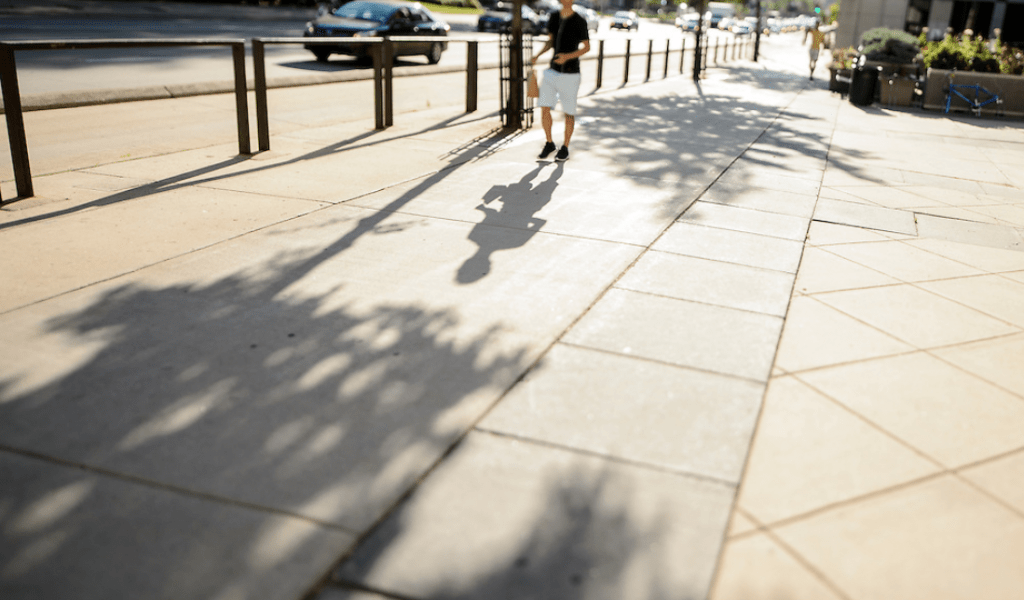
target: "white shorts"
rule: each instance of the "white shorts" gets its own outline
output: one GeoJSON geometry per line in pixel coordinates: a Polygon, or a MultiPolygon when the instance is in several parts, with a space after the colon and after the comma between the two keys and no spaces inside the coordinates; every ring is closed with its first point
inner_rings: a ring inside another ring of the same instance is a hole
{"type": "Polygon", "coordinates": [[[817,61],[819,56],[819,50],[817,49],[811,48],[809,51],[810,60],[813,62],[817,61]]]}
{"type": "Polygon", "coordinates": [[[577,111],[577,97],[581,82],[581,73],[561,73],[549,68],[544,71],[539,91],[538,105],[542,107],[554,108],[557,102],[561,102],[562,110],[566,115],[575,116],[577,111]]]}

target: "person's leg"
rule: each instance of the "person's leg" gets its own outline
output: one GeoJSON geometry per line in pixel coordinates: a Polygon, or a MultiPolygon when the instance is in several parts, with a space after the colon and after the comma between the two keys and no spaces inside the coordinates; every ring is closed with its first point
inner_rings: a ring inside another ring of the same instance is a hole
{"type": "Polygon", "coordinates": [[[551,108],[554,107],[558,99],[558,95],[556,85],[557,73],[551,70],[545,70],[540,88],[538,102],[541,108],[541,121],[546,137],[546,144],[539,154],[538,158],[545,159],[556,150],[553,140],[552,131],[552,121],[551,108]]]}
{"type": "Polygon", "coordinates": [[[575,117],[577,110],[577,102],[578,92],[581,81],[581,74],[563,74],[560,79],[559,96],[565,116],[565,122],[564,141],[563,146],[556,159],[560,160],[564,160],[568,158],[568,149],[570,141],[574,131],[575,117]]]}
{"type": "Polygon", "coordinates": [[[553,143],[552,128],[553,122],[550,108],[545,106],[541,107],[541,116],[542,126],[545,133],[547,142],[549,143],[553,143]]]}

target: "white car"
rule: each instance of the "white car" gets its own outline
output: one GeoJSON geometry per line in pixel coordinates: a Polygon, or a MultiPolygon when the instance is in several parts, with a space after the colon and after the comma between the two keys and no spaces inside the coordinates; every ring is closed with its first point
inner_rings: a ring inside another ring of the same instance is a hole
{"type": "Polygon", "coordinates": [[[681,15],[676,18],[675,23],[677,27],[684,31],[696,31],[701,16],[697,13],[688,13],[690,14],[681,15]]]}

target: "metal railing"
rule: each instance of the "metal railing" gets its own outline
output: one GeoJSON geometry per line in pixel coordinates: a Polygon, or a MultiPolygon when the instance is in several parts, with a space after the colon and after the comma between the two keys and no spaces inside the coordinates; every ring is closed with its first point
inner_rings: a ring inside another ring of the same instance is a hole
{"type": "Polygon", "coordinates": [[[18,197],[25,198],[34,195],[15,56],[16,51],[157,47],[214,46],[231,46],[233,59],[239,154],[251,154],[250,148],[245,63],[245,41],[241,39],[161,39],[151,40],[105,39],[101,40],[51,40],[0,42],[0,79],[9,141],[18,197]]]}
{"type": "MultiPolygon", "coordinates": [[[[344,45],[373,46],[370,55],[373,59],[375,128],[381,130],[393,125],[393,73],[395,53],[395,46],[405,43],[424,43],[424,37],[396,36],[379,38],[327,38],[305,37],[281,38],[252,38],[252,49],[254,68],[254,86],[256,109],[258,146],[260,151],[270,150],[269,123],[269,111],[267,99],[267,85],[265,61],[265,45],[340,46],[344,45]]],[[[438,39],[438,43],[467,43],[466,92],[466,113],[477,111],[478,89],[478,51],[479,40],[445,37],[438,39]]]]}
{"type": "MultiPolygon", "coordinates": [[[[154,39],[140,40],[108,39],[104,40],[56,40],[0,42],[0,76],[8,134],[18,197],[25,198],[34,196],[15,57],[15,51],[120,48],[210,46],[231,46],[233,59],[239,154],[251,154],[245,67],[245,41],[240,39],[154,39]]],[[[265,46],[279,44],[336,46],[345,44],[372,45],[375,125],[378,130],[393,125],[393,87],[395,46],[405,43],[423,43],[423,37],[404,37],[349,39],[303,38],[253,38],[254,85],[259,152],[270,150],[269,115],[265,58],[265,46]]],[[[466,113],[476,111],[478,102],[479,40],[445,37],[442,43],[467,43],[466,88],[466,113]]],[[[632,55],[631,39],[626,39],[625,54],[612,56],[605,53],[605,40],[601,38],[598,42],[596,90],[603,86],[604,62],[609,59],[624,58],[622,86],[628,85],[632,55]]],[[[727,40],[724,59],[728,59],[730,48],[733,59],[749,53],[751,41],[742,42],[737,37],[730,46],[727,40]]],[[[656,40],[648,39],[645,82],[650,81],[656,40]]],[[[711,40],[704,37],[700,55],[705,70],[711,53],[711,40]]],[[[672,38],[665,43],[663,77],[668,77],[672,38]]],[[[680,51],[679,72],[683,73],[687,53],[697,49],[686,49],[685,38],[680,51]]],[[[718,64],[719,41],[715,38],[713,63],[718,64]]]]}

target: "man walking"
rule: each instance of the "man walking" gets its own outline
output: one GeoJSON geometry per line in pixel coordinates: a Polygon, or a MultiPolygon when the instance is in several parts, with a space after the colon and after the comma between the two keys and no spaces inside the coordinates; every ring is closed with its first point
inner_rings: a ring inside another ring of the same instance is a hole
{"type": "Polygon", "coordinates": [[[811,30],[810,31],[811,43],[809,53],[810,80],[813,80],[813,75],[818,57],[821,49],[824,44],[825,34],[819,29],[819,25],[817,21],[815,21],[811,30]]]}
{"type": "Polygon", "coordinates": [[[561,0],[561,10],[551,14],[548,24],[549,37],[542,48],[533,58],[533,64],[549,49],[554,49],[554,55],[549,68],[544,71],[539,93],[539,103],[542,113],[542,124],[547,141],[538,158],[545,159],[556,149],[553,139],[551,109],[560,101],[565,117],[564,143],[556,154],[556,160],[563,161],[569,158],[569,144],[574,128],[574,122],[577,109],[577,98],[581,80],[579,57],[590,51],[590,43],[586,20],[573,10],[573,0],[561,0]]]}

